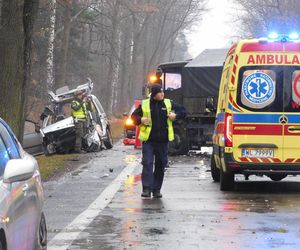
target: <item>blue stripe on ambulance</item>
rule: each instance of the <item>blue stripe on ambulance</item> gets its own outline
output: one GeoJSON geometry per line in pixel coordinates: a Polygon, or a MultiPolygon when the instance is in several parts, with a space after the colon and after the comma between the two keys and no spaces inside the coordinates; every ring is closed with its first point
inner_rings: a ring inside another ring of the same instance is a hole
{"type": "Polygon", "coordinates": [[[283,115],[281,114],[234,114],[233,117],[233,122],[238,123],[274,123],[278,124],[279,122],[279,118],[283,115]]]}
{"type": "Polygon", "coordinates": [[[288,124],[299,124],[300,122],[300,115],[298,114],[285,114],[285,115],[288,119],[288,124]]]}
{"type": "Polygon", "coordinates": [[[224,122],[225,117],[225,113],[219,113],[217,116],[217,122],[224,122]]]}

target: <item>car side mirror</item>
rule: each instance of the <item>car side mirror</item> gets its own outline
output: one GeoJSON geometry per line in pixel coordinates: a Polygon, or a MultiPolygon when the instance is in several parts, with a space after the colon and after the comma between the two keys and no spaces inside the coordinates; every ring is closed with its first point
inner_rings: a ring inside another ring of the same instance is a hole
{"type": "Polygon", "coordinates": [[[12,159],[7,162],[4,173],[3,180],[4,183],[11,183],[15,182],[22,181],[29,179],[33,176],[35,170],[35,166],[33,161],[21,159],[12,159]]]}
{"type": "Polygon", "coordinates": [[[216,110],[214,106],[214,98],[212,97],[207,97],[206,102],[206,110],[209,112],[215,112],[216,110]]]}

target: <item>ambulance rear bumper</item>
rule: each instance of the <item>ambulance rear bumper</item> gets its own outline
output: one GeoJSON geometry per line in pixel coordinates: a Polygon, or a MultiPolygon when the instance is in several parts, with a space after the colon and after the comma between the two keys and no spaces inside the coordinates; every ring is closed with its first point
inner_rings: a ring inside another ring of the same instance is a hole
{"type": "Polygon", "coordinates": [[[224,156],[225,161],[226,165],[226,170],[233,173],[238,174],[259,174],[265,175],[272,174],[279,174],[296,175],[300,175],[300,163],[268,163],[246,162],[237,162],[233,157],[232,153],[225,153],[224,156]]]}

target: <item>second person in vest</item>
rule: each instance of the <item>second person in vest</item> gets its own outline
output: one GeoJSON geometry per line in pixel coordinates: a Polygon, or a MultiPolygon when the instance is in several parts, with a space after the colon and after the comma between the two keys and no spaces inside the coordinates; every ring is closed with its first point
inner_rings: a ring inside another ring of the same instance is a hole
{"type": "Polygon", "coordinates": [[[86,133],[86,128],[87,112],[87,108],[85,100],[85,93],[82,91],[77,91],[75,95],[75,97],[71,104],[72,111],[72,115],[74,119],[75,125],[75,135],[76,135],[74,151],[76,153],[83,153],[82,146],[82,142],[83,138],[86,133]]]}
{"type": "Polygon", "coordinates": [[[186,112],[183,107],[176,104],[172,101],[164,98],[164,93],[162,87],[158,84],[152,86],[150,98],[143,100],[140,106],[135,110],[131,116],[133,119],[136,125],[140,125],[140,132],[139,139],[143,142],[142,153],[142,162],[143,166],[142,175],[142,187],[143,185],[142,197],[151,197],[151,192],[154,198],[162,198],[161,189],[164,177],[164,171],[168,163],[168,142],[174,140],[174,132],[172,124],[174,120],[185,118],[186,112]]]}

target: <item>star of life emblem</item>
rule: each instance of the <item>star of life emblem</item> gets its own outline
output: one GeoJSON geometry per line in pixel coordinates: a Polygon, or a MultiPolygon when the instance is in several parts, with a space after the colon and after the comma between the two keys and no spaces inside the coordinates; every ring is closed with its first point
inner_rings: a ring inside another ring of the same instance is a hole
{"type": "Polygon", "coordinates": [[[264,104],[270,100],[273,96],[275,91],[274,90],[274,83],[271,77],[268,75],[264,73],[260,72],[255,72],[246,77],[242,85],[242,92],[245,98],[250,102],[254,104],[264,104]]]}

